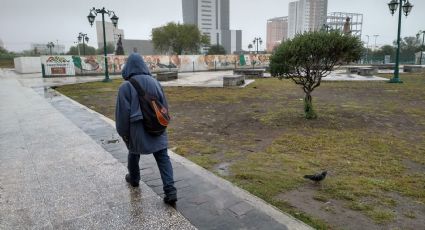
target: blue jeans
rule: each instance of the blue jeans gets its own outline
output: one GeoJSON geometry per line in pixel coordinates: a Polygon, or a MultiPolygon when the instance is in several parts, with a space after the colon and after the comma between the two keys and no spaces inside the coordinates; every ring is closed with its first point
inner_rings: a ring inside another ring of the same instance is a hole
{"type": "MultiPolygon", "coordinates": [[[[173,195],[177,193],[175,186],[174,188],[173,170],[171,162],[166,149],[164,149],[157,152],[153,153],[158,166],[163,184],[163,190],[166,195],[173,195]]],[[[128,168],[131,180],[135,182],[140,182],[140,170],[139,166],[140,154],[132,154],[128,153],[128,168]]]]}

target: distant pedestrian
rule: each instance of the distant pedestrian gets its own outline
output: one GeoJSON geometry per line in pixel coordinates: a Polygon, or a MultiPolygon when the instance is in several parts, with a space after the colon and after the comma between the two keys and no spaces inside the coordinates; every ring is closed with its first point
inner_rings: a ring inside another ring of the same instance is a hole
{"type": "Polygon", "coordinates": [[[153,153],[158,166],[163,184],[163,189],[165,194],[164,203],[173,204],[177,201],[177,191],[174,186],[173,171],[171,162],[167,152],[168,144],[168,140],[166,131],[158,136],[149,134],[146,130],[142,121],[143,117],[142,111],[140,105],[137,91],[129,81],[130,78],[135,79],[147,94],[156,97],[161,104],[168,108],[167,101],[161,86],[157,80],[153,78],[149,70],[142,57],[138,53],[134,53],[129,56],[126,64],[123,69],[122,75],[125,80],[119,88],[116,106],[116,127],[117,131],[126,144],[129,151],[128,156],[128,173],[125,178],[128,183],[135,187],[139,186],[140,176],[140,171],[139,164],[140,154],[149,154],[153,153]]]}

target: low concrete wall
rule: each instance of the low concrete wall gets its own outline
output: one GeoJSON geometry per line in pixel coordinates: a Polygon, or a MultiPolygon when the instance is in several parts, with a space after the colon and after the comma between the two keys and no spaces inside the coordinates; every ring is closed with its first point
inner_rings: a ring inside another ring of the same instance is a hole
{"type": "Polygon", "coordinates": [[[16,57],[18,58],[14,58],[14,62],[15,70],[16,71],[19,73],[24,73],[22,74],[29,73],[41,73],[41,61],[40,57],[16,57]]]}
{"type": "Polygon", "coordinates": [[[178,79],[178,72],[158,72],[156,75],[156,79],[159,81],[169,81],[178,79]]]}

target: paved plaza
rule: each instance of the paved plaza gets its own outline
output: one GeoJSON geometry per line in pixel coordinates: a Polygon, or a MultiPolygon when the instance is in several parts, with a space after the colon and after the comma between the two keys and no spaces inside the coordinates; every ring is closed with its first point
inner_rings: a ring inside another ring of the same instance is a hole
{"type": "Polygon", "coordinates": [[[0,127],[0,229],[187,229],[196,229],[179,212],[163,203],[160,197],[145,184],[141,184],[140,188],[135,189],[128,187],[123,178],[126,172],[126,168],[80,129],[51,105],[45,98],[41,97],[31,88],[23,87],[15,76],[11,77],[6,77],[8,71],[2,71],[0,78],[0,127]]]}
{"type": "Polygon", "coordinates": [[[112,121],[97,113],[57,93],[48,87],[64,84],[89,81],[98,81],[103,77],[73,78],[55,78],[43,79],[36,74],[20,75],[11,70],[1,69],[0,74],[1,117],[0,168],[0,229],[189,229],[311,229],[309,226],[283,213],[256,197],[207,171],[170,151],[171,157],[175,172],[175,177],[179,200],[175,209],[162,203],[162,184],[153,155],[143,156],[140,163],[143,181],[138,189],[130,188],[123,179],[126,172],[127,151],[116,132],[112,121]]]}

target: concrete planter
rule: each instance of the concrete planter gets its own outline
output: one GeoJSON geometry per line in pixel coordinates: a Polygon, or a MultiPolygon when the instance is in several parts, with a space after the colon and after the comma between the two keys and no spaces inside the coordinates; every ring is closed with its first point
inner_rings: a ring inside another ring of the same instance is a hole
{"type": "Polygon", "coordinates": [[[245,77],[242,75],[227,75],[223,77],[223,87],[235,87],[240,86],[245,84],[245,77]]]}

